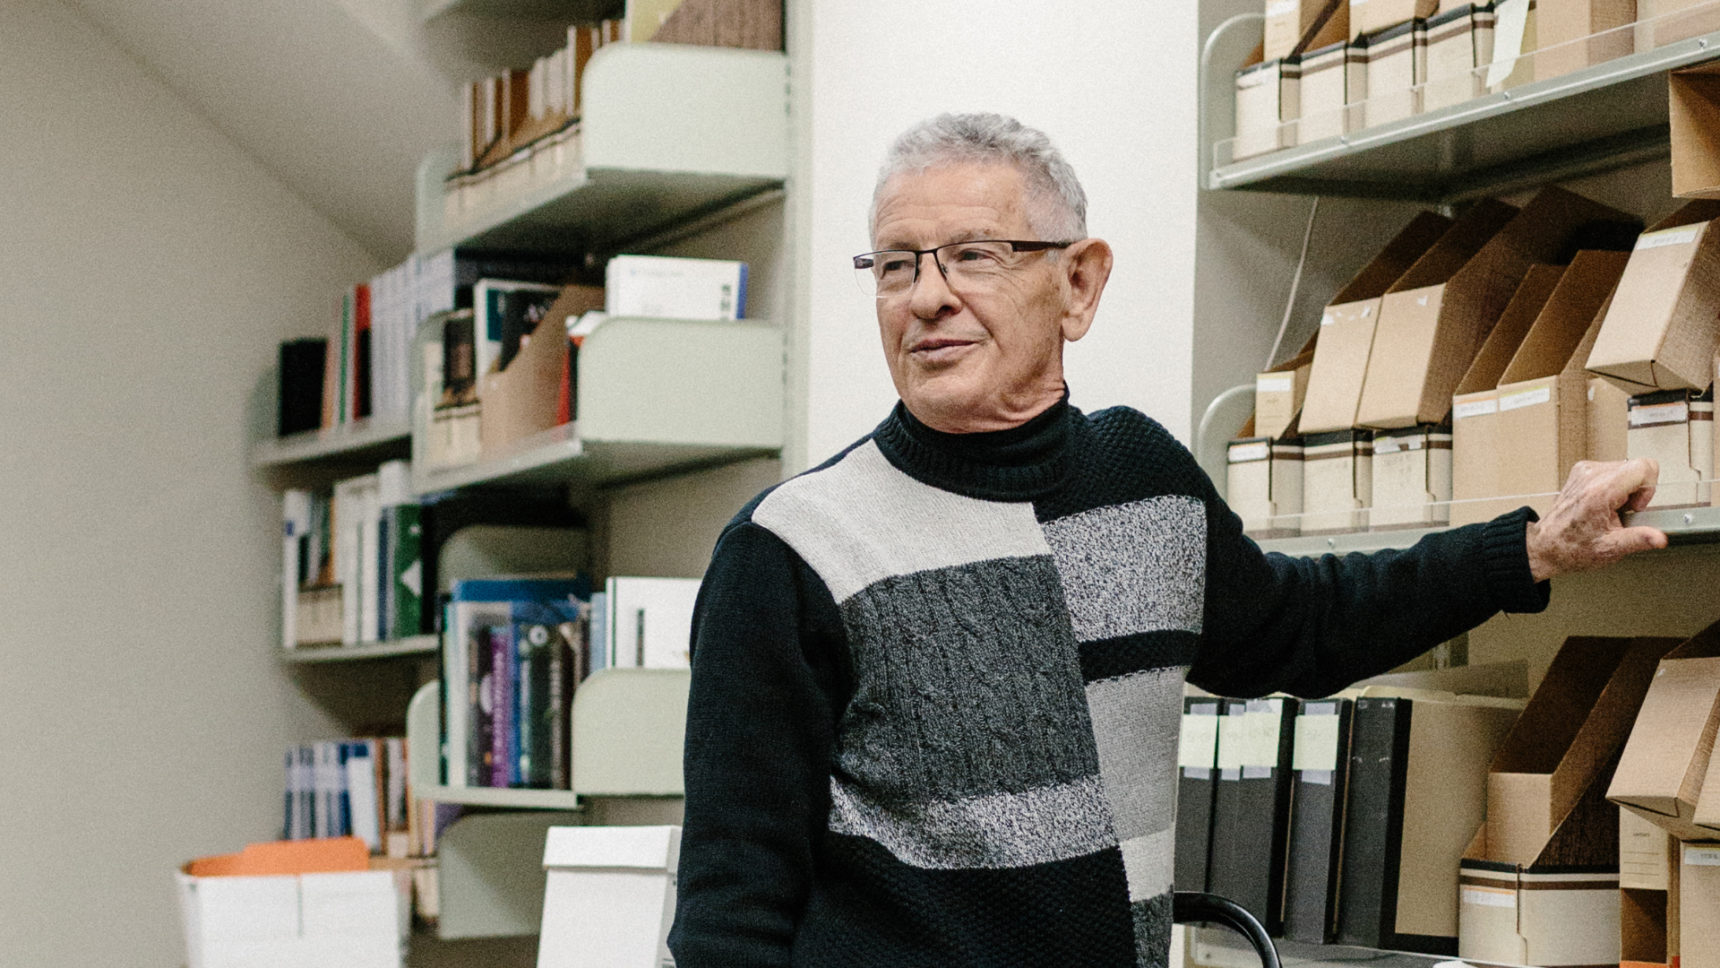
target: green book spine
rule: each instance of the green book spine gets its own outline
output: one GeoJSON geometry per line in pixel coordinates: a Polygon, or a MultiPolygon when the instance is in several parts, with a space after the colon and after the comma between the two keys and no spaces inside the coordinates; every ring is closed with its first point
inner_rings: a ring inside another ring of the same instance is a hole
{"type": "Polygon", "coordinates": [[[391,587],[388,638],[397,640],[420,634],[423,604],[423,576],[421,506],[414,504],[404,504],[387,509],[388,543],[391,553],[389,568],[391,587]]]}

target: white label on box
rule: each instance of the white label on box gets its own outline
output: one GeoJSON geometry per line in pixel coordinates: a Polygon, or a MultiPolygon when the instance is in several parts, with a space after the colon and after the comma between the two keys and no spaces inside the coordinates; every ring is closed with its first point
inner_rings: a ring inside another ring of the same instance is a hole
{"type": "Polygon", "coordinates": [[[1400,448],[1398,441],[1392,438],[1378,438],[1374,443],[1374,454],[1377,456],[1390,454],[1398,452],[1400,448]]]}
{"type": "Polygon", "coordinates": [[[1271,0],[1266,7],[1266,17],[1273,17],[1281,16],[1295,12],[1298,6],[1298,0],[1271,0]]]}
{"type": "Polygon", "coordinates": [[[1487,399],[1467,401],[1455,405],[1453,415],[1455,419],[1466,419],[1495,413],[1498,409],[1498,402],[1496,398],[1487,398],[1487,399]]]}
{"type": "Polygon", "coordinates": [[[1337,761],[1339,715],[1311,715],[1303,714],[1296,717],[1292,765],[1293,769],[1300,771],[1312,770],[1329,771],[1335,770],[1337,761]]]}
{"type": "Polygon", "coordinates": [[[1332,314],[1328,313],[1322,316],[1321,321],[1321,327],[1333,325],[1336,321],[1336,319],[1332,314]]]}
{"type": "Polygon", "coordinates": [[[1257,377],[1257,392],[1265,393],[1276,392],[1292,392],[1294,388],[1294,374],[1262,374],[1257,377]]]}
{"type": "Polygon", "coordinates": [[[1242,751],[1246,716],[1240,715],[1221,714],[1219,718],[1217,763],[1220,770],[1235,770],[1241,768],[1243,761],[1242,751]]]}
{"type": "Polygon", "coordinates": [[[1689,244],[1697,238],[1704,226],[1700,224],[1696,225],[1667,229],[1642,234],[1635,245],[1637,251],[1669,246],[1689,244]]]}
{"type": "Polygon", "coordinates": [[[1272,768],[1278,765],[1279,736],[1282,723],[1282,699],[1249,701],[1244,719],[1246,723],[1242,765],[1272,768]]]}
{"type": "Polygon", "coordinates": [[[1228,453],[1230,463],[1241,463],[1268,459],[1270,455],[1270,446],[1268,442],[1261,441],[1252,443],[1231,446],[1228,453]]]}
{"type": "Polygon", "coordinates": [[[1465,887],[1461,892],[1462,904],[1485,907],[1510,908],[1516,907],[1515,892],[1507,890],[1490,890],[1465,887]]]}
{"type": "Polygon", "coordinates": [[[1720,866],[1720,847],[1705,847],[1689,845],[1684,845],[1683,864],[1695,866],[1720,866]]]}
{"type": "Polygon", "coordinates": [[[1542,387],[1500,395],[1498,402],[1498,408],[1500,412],[1505,412],[1550,402],[1551,398],[1551,387],[1542,387]]]}
{"type": "Polygon", "coordinates": [[[1639,428],[1671,424],[1685,423],[1689,421],[1689,407],[1686,401],[1676,401],[1668,403],[1634,407],[1629,408],[1629,428],[1639,428]]]}
{"type": "Polygon", "coordinates": [[[1187,768],[1211,769],[1214,765],[1221,716],[1185,713],[1182,718],[1182,726],[1179,741],[1178,766],[1187,768]]]}

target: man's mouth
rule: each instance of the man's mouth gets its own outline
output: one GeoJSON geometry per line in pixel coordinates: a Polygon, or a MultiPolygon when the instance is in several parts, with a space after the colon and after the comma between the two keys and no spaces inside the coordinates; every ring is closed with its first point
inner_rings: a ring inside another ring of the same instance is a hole
{"type": "Polygon", "coordinates": [[[911,345],[910,353],[914,358],[924,362],[935,363],[952,361],[959,357],[969,348],[975,345],[975,341],[940,337],[921,340],[911,345]]]}

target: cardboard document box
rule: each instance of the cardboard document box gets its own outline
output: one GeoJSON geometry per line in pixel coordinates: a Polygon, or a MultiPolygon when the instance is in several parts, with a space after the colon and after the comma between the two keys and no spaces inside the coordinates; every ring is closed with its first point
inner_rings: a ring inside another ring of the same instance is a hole
{"type": "Polygon", "coordinates": [[[1295,58],[1281,58],[1244,67],[1235,74],[1235,136],[1230,160],[1236,161],[1295,145],[1294,122],[1299,114],[1298,95],[1301,66],[1295,58]]]}
{"type": "Polygon", "coordinates": [[[277,968],[399,968],[402,962],[405,898],[392,871],[370,869],[368,849],[357,837],[253,844],[240,853],[200,859],[186,864],[176,875],[189,968],[250,968],[259,964],[277,968]]]}
{"type": "MultiPolygon", "coordinates": [[[[1606,794],[1608,799],[1633,811],[1682,840],[1720,839],[1720,818],[1709,818],[1707,809],[1720,814],[1720,803],[1703,802],[1704,786],[1720,721],[1720,627],[1717,623],[1667,654],[1660,662],[1606,794]]],[[[1708,800],[1718,800],[1711,791],[1708,800]]]]}
{"type": "Polygon", "coordinates": [[[1712,501],[1711,483],[1714,478],[1714,395],[1711,390],[1699,394],[1691,391],[1668,391],[1631,397],[1628,401],[1627,458],[1652,458],[1659,464],[1659,480],[1649,507],[1676,507],[1709,506],[1712,501]]]}
{"type": "Polygon", "coordinates": [[[1382,429],[1444,422],[1450,409],[1452,394],[1532,264],[1564,261],[1570,247],[1613,248],[1635,235],[1638,225],[1629,215],[1558,188],[1545,188],[1498,230],[1489,232],[1480,248],[1442,253],[1445,239],[1394,285],[1385,297],[1358,416],[1359,426],[1382,429]],[[1454,257],[1470,251],[1475,254],[1454,267],[1454,257]]]}
{"type": "Polygon", "coordinates": [[[1322,434],[1306,434],[1303,438],[1302,534],[1327,534],[1367,530],[1368,510],[1372,503],[1372,434],[1366,431],[1345,430],[1322,434]]]}
{"type": "Polygon", "coordinates": [[[730,320],[746,318],[748,267],[745,262],[722,260],[640,255],[617,255],[610,259],[605,269],[606,311],[613,316],[630,316],[730,320]]]}
{"type": "Polygon", "coordinates": [[[1538,0],[1538,34],[1539,48],[1534,55],[1535,80],[1545,80],[1633,53],[1635,48],[1634,31],[1628,28],[1636,19],[1637,0],[1538,0]]]}
{"type": "Polygon", "coordinates": [[[1263,46],[1263,60],[1272,60],[1300,53],[1309,45],[1316,32],[1325,31],[1333,33],[1333,39],[1340,43],[1347,39],[1349,26],[1349,0],[1266,0],[1263,46]]]}
{"type": "Polygon", "coordinates": [[[1686,843],[1681,845],[1681,860],[1677,891],[1679,898],[1678,938],[1675,959],[1686,968],[1709,968],[1720,963],[1720,920],[1714,916],[1720,909],[1720,843],[1686,843]]]}
{"type": "Polygon", "coordinates": [[[1623,253],[1581,252],[1549,298],[1500,380],[1491,458],[1501,501],[1470,503],[1463,520],[1482,520],[1525,504],[1544,515],[1577,461],[1584,459],[1587,436],[1587,378],[1580,365],[1598,327],[1602,308],[1625,263],[1623,253]]]}
{"type": "Polygon", "coordinates": [[[1720,6],[1709,0],[1637,0],[1636,50],[1644,51],[1720,30],[1720,6]]]}
{"type": "Polygon", "coordinates": [[[1635,393],[1676,389],[1706,389],[1712,378],[1712,362],[1720,337],[1720,222],[1720,202],[1704,201],[1687,204],[1639,238],[1606,320],[1586,364],[1588,369],[1635,393]]]}
{"type": "Polygon", "coordinates": [[[1399,24],[1363,38],[1356,43],[1366,51],[1367,95],[1362,112],[1363,126],[1372,128],[1408,118],[1422,110],[1422,84],[1426,80],[1427,62],[1427,35],[1425,22],[1417,20],[1399,24]]]}
{"type": "Polygon", "coordinates": [[[1435,14],[1441,6],[1440,0],[1349,0],[1350,8],[1349,14],[1350,40],[1354,41],[1364,35],[1374,34],[1384,29],[1397,26],[1407,21],[1425,19],[1435,14]]]}
{"type": "Polygon", "coordinates": [[[1617,873],[1603,867],[1556,870],[1519,869],[1512,865],[1466,857],[1461,861],[1460,940],[1457,956],[1467,961],[1530,965],[1552,968],[1617,964],[1620,950],[1620,896],[1617,873]]]}
{"type": "Polygon", "coordinates": [[[1382,298],[1395,282],[1454,226],[1452,220],[1430,212],[1421,212],[1334,296],[1322,315],[1299,425],[1303,433],[1326,433],[1354,428],[1382,298]]]}
{"type": "Polygon", "coordinates": [[[1492,60],[1495,16],[1492,6],[1469,4],[1442,11],[1427,20],[1426,76],[1422,94],[1422,110],[1431,111],[1461,103],[1486,93],[1486,69],[1492,60]]]}
{"type": "Polygon", "coordinates": [[[568,321],[586,312],[603,308],[606,294],[601,287],[566,286],[532,331],[519,337],[518,350],[502,370],[480,375],[480,451],[493,457],[519,441],[559,425],[571,349],[567,333],[568,321]]]}
{"type": "Polygon", "coordinates": [[[604,827],[550,827],[546,840],[543,862],[547,877],[537,968],[657,968],[674,963],[666,944],[676,903],[676,879],[681,827],[675,826],[604,827]]]}
{"type": "Polygon", "coordinates": [[[1485,506],[1475,503],[1504,494],[1501,464],[1493,458],[1498,451],[1498,383],[1565,271],[1561,266],[1532,266],[1454,392],[1452,413],[1453,447],[1452,525],[1488,520],[1501,510],[1503,502],[1489,501],[1485,506]]]}
{"type": "Polygon", "coordinates": [[[1337,136],[1348,130],[1347,69],[1348,46],[1342,40],[1316,48],[1312,48],[1302,55],[1299,89],[1299,117],[1297,125],[1296,144],[1305,144],[1337,136]]]}
{"type": "Polygon", "coordinates": [[[1628,393],[1610,382],[1600,377],[1590,376],[1588,380],[1587,401],[1587,436],[1586,459],[1597,461],[1617,461],[1627,459],[1628,393]]]}
{"type": "Polygon", "coordinates": [[[1720,67],[1711,62],[1671,72],[1668,77],[1669,112],[1673,195],[1683,198],[1720,198],[1720,67]]]}
{"type": "Polygon", "coordinates": [[[1302,407],[1311,370],[1315,340],[1311,340],[1297,355],[1286,362],[1256,376],[1255,393],[1254,432],[1251,436],[1259,436],[1275,438],[1283,437],[1302,407]]]}
{"type": "Polygon", "coordinates": [[[1369,520],[1370,530],[1438,526],[1449,522],[1452,476],[1452,435],[1449,427],[1417,427],[1376,433],[1374,440],[1372,506],[1369,520]]]}
{"type": "Polygon", "coordinates": [[[1258,436],[1233,441],[1229,444],[1226,499],[1228,505],[1242,520],[1245,534],[1258,539],[1293,536],[1300,533],[1303,479],[1303,448],[1300,440],[1278,440],[1258,436]]]}
{"type": "Polygon", "coordinates": [[[1458,953],[1458,862],[1484,816],[1487,768],[1523,705],[1520,700],[1437,695],[1404,697],[1364,696],[1356,700],[1351,729],[1349,791],[1339,889],[1339,943],[1445,955],[1458,953]]]}

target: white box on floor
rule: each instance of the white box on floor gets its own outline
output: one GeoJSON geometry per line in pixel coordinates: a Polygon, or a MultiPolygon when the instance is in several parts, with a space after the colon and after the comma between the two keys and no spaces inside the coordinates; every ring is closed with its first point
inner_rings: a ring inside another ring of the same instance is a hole
{"type": "Polygon", "coordinates": [[[667,948],[667,935],[674,916],[680,826],[641,826],[637,827],[553,827],[547,833],[544,862],[547,879],[537,968],[656,968],[674,964],[667,948]]]}
{"type": "Polygon", "coordinates": [[[189,968],[400,968],[402,949],[401,895],[390,871],[359,871],[289,875],[196,877],[180,871],[176,875],[189,968]]]}

